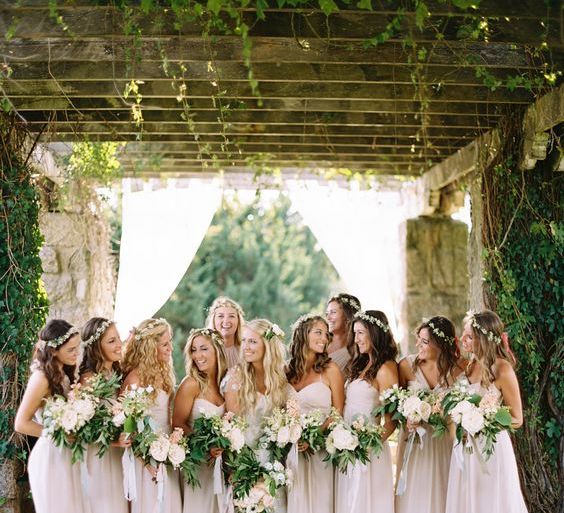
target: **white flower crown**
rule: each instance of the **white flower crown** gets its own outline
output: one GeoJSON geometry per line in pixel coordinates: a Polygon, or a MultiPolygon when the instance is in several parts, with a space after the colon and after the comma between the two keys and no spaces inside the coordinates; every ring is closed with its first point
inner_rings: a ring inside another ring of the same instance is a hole
{"type": "Polygon", "coordinates": [[[159,318],[148,323],[145,327],[140,330],[135,330],[136,333],[134,337],[136,341],[140,341],[147,333],[155,328],[160,325],[166,323],[166,320],[163,318],[159,318]]]}
{"type": "Polygon", "coordinates": [[[427,325],[436,336],[444,340],[448,343],[451,344],[455,343],[455,337],[452,337],[445,335],[445,333],[434,325],[431,321],[427,319],[423,319],[423,323],[427,325]]]}
{"type": "Polygon", "coordinates": [[[212,339],[217,345],[224,346],[224,342],[220,334],[216,330],[209,328],[201,328],[197,329],[192,329],[189,333],[188,338],[196,337],[200,335],[208,337],[212,339]]]}
{"type": "Polygon", "coordinates": [[[301,316],[295,321],[292,327],[293,330],[297,329],[301,324],[319,317],[320,318],[324,318],[318,314],[313,313],[309,313],[301,316]]]}
{"type": "Polygon", "coordinates": [[[89,347],[93,343],[97,341],[114,322],[110,320],[107,320],[102,322],[102,323],[96,330],[92,336],[87,339],[82,341],[83,348],[89,347]]]}
{"type": "Polygon", "coordinates": [[[282,338],[286,335],[285,334],[280,327],[276,324],[272,324],[270,328],[266,331],[263,337],[266,341],[269,341],[275,336],[282,338]]]}
{"type": "Polygon", "coordinates": [[[66,342],[74,335],[79,333],[79,329],[76,327],[71,327],[65,334],[61,336],[51,340],[39,340],[38,345],[39,349],[44,350],[46,346],[53,347],[51,348],[56,348],[60,346],[66,342]]]}
{"type": "Polygon", "coordinates": [[[359,303],[353,299],[351,298],[345,297],[338,295],[340,296],[337,296],[338,301],[349,305],[355,310],[358,312],[361,308],[359,303]]]}
{"type": "Polygon", "coordinates": [[[485,335],[490,342],[494,342],[497,345],[501,344],[502,340],[500,336],[491,331],[487,330],[482,326],[478,323],[475,317],[476,313],[471,310],[466,314],[472,326],[485,335]]]}
{"type": "Polygon", "coordinates": [[[354,318],[356,319],[360,319],[375,325],[377,326],[385,332],[387,332],[390,330],[389,326],[384,323],[378,319],[372,316],[367,314],[364,312],[358,311],[360,312],[355,313],[354,318]]]}
{"type": "Polygon", "coordinates": [[[241,317],[244,317],[244,312],[240,306],[236,303],[233,301],[229,299],[223,298],[213,305],[213,309],[210,305],[208,312],[213,314],[218,308],[223,307],[229,307],[235,309],[241,317]]]}

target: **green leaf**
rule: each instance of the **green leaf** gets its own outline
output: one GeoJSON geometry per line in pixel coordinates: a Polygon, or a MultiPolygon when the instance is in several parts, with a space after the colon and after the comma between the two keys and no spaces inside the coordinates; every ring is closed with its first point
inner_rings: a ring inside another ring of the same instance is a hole
{"type": "Polygon", "coordinates": [[[371,0],[360,0],[357,5],[358,8],[361,9],[372,11],[372,7],[371,0]]]}
{"type": "Polygon", "coordinates": [[[223,5],[222,0],[208,0],[207,5],[208,9],[214,14],[217,16],[219,13],[223,5]]]}
{"type": "Polygon", "coordinates": [[[469,8],[477,8],[479,5],[481,0],[451,0],[453,5],[458,8],[464,10],[468,9],[469,8]]]}
{"type": "Polygon", "coordinates": [[[124,432],[129,433],[134,433],[136,429],[136,423],[134,418],[132,417],[127,417],[124,423],[124,432]]]}
{"type": "Polygon", "coordinates": [[[430,14],[426,4],[421,0],[419,0],[416,5],[415,14],[416,25],[421,31],[423,30],[425,21],[430,14]]]}
{"type": "Polygon", "coordinates": [[[327,16],[333,13],[333,12],[337,12],[340,10],[339,9],[336,3],[332,0],[319,0],[319,5],[322,10],[327,16]]]}
{"type": "Polygon", "coordinates": [[[496,421],[500,424],[505,427],[510,427],[511,425],[512,420],[510,412],[504,408],[497,411],[495,417],[496,421]]]}

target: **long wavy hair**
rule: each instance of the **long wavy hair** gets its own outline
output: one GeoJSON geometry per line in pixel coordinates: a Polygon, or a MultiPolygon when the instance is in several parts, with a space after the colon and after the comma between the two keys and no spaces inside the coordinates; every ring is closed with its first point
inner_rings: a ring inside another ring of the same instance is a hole
{"type": "Polygon", "coordinates": [[[175,385],[175,376],[173,370],[172,361],[166,362],[160,361],[158,357],[158,345],[160,337],[167,332],[172,333],[171,325],[163,319],[158,320],[153,318],[142,321],[126,342],[122,364],[122,370],[125,376],[135,369],[137,369],[141,386],[146,387],[150,385],[155,387],[151,397],[156,398],[159,388],[169,394],[173,393],[175,385]]]}
{"type": "Polygon", "coordinates": [[[464,319],[464,324],[469,323],[472,329],[473,335],[473,347],[474,359],[480,364],[482,371],[481,383],[486,389],[496,378],[494,371],[494,367],[497,357],[507,361],[514,367],[516,364],[516,360],[508,345],[504,331],[504,325],[501,319],[495,312],[489,310],[485,310],[477,313],[469,313],[464,319]],[[473,321],[486,331],[486,334],[480,329],[473,325],[473,321]],[[488,334],[490,334],[495,340],[488,338],[488,334]]]}
{"type": "MultiPolygon", "coordinates": [[[[285,346],[281,337],[273,333],[269,338],[265,340],[265,334],[271,330],[273,325],[268,319],[254,319],[246,324],[246,328],[250,329],[260,336],[265,348],[263,359],[265,390],[265,396],[273,408],[281,407],[285,404],[287,397],[287,381],[284,368],[285,356],[285,346]]],[[[253,409],[256,404],[258,393],[254,366],[250,363],[245,362],[241,353],[239,368],[241,384],[238,393],[238,403],[240,411],[243,415],[253,409]]]]}
{"type": "Polygon", "coordinates": [[[198,337],[202,337],[208,340],[214,350],[216,358],[216,370],[217,368],[216,383],[219,390],[221,382],[227,371],[227,362],[223,340],[220,333],[216,330],[209,328],[201,329],[192,330],[189,335],[184,350],[186,375],[195,379],[199,386],[201,393],[204,393],[208,386],[209,382],[207,374],[199,370],[197,366],[194,362],[191,356],[191,347],[194,340],[198,337]]]}
{"type": "Polygon", "coordinates": [[[345,370],[345,375],[348,380],[353,380],[358,378],[366,368],[370,361],[371,364],[364,374],[363,379],[370,382],[374,381],[380,368],[386,361],[395,360],[398,354],[397,346],[390,328],[388,319],[382,311],[369,310],[364,313],[369,317],[375,318],[388,328],[386,331],[376,324],[361,318],[355,318],[351,328],[353,340],[354,340],[354,324],[358,322],[362,324],[367,330],[371,343],[369,353],[360,353],[356,344],[354,344],[353,355],[345,370]]]}
{"type": "MultiPolygon", "coordinates": [[[[437,362],[437,366],[439,373],[439,383],[444,386],[448,386],[449,382],[447,378],[452,377],[452,371],[458,366],[459,350],[456,342],[455,329],[454,325],[448,318],[441,316],[436,316],[423,322],[418,326],[415,332],[418,335],[424,327],[428,329],[430,341],[439,349],[439,356],[437,362]],[[441,336],[435,332],[440,331],[444,336],[441,336]]],[[[414,361],[413,368],[416,369],[421,365],[421,359],[417,356],[414,361]]]]}
{"type": "MultiPolygon", "coordinates": [[[[110,326],[115,326],[112,321],[100,336],[86,347],[82,347],[83,355],[80,367],[80,375],[90,372],[96,374],[102,372],[104,368],[104,358],[102,353],[101,344],[107,330],[110,326]]],[[[81,330],[81,340],[86,340],[93,336],[103,323],[110,322],[107,318],[95,317],[88,320],[81,330]]],[[[121,371],[120,362],[112,362],[112,370],[119,374],[121,371]]]]}
{"type": "Polygon", "coordinates": [[[352,356],[354,347],[354,336],[351,336],[352,330],[351,328],[354,321],[354,315],[361,310],[361,304],[359,299],[353,295],[345,293],[340,293],[331,297],[327,302],[327,306],[332,302],[337,302],[342,308],[345,318],[346,347],[350,355],[352,356]]]}
{"type": "MultiPolygon", "coordinates": [[[[288,364],[287,377],[288,382],[295,384],[301,380],[306,374],[306,369],[307,357],[309,352],[308,335],[314,324],[319,321],[324,323],[328,330],[327,320],[319,315],[306,315],[298,319],[294,325],[292,336],[292,342],[290,346],[290,360],[288,364]]],[[[323,353],[317,353],[312,367],[315,373],[321,374],[329,364],[331,360],[327,352],[327,347],[323,353]]]]}
{"type": "MultiPolygon", "coordinates": [[[[71,384],[77,381],[78,375],[78,365],[71,366],[67,365],[60,366],[56,354],[67,342],[55,348],[47,345],[37,344],[34,350],[33,360],[34,358],[33,368],[43,371],[48,381],[49,389],[52,395],[61,395],[66,396],[69,390],[65,382],[71,384]]],[[[73,326],[65,320],[59,319],[53,319],[48,321],[39,334],[39,341],[49,342],[65,335],[73,326]]]]}
{"type": "Polygon", "coordinates": [[[225,296],[218,296],[212,303],[209,309],[205,324],[208,328],[215,329],[215,313],[218,308],[223,307],[229,307],[235,309],[236,311],[238,323],[234,338],[235,338],[235,345],[240,348],[241,342],[241,335],[244,322],[244,312],[241,306],[237,302],[230,298],[225,296]]]}

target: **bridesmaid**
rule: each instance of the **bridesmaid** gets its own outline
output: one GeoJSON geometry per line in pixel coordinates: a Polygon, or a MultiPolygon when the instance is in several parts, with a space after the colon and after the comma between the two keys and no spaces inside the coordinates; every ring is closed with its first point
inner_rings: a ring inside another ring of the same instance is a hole
{"type": "MultiPolygon", "coordinates": [[[[117,513],[128,513],[128,505],[123,492],[122,450],[117,447],[130,446],[129,442],[116,442],[101,459],[96,455],[97,447],[89,447],[86,456],[86,463],[89,475],[88,488],[88,496],[92,513],[105,513],[109,511],[117,513]]],[[[122,342],[113,321],[104,318],[96,317],[89,320],[81,330],[83,357],[80,367],[80,381],[84,384],[95,375],[100,373],[107,377],[114,373],[121,374],[120,362],[122,354],[122,342]]]]}
{"type": "MultiPolygon", "coordinates": [[[[258,442],[261,432],[261,424],[263,417],[269,416],[274,408],[284,407],[289,396],[293,391],[287,382],[284,369],[285,348],[283,342],[283,333],[278,326],[265,319],[255,319],[245,324],[242,335],[241,357],[239,366],[228,373],[225,392],[225,402],[227,411],[243,416],[249,425],[245,432],[245,443],[257,452],[259,460],[263,462],[268,458],[259,447],[258,442]]],[[[274,507],[274,513],[286,513],[286,493],[281,489],[275,498],[274,507]]]]}
{"type": "Polygon", "coordinates": [[[351,339],[351,326],[356,312],[360,311],[361,307],[360,302],[355,296],[345,293],[341,293],[330,298],[327,304],[326,317],[331,335],[331,340],[328,346],[328,353],[331,358],[343,372],[351,357],[353,342],[351,339]]]}
{"type": "MultiPolygon", "coordinates": [[[[225,412],[224,401],[219,389],[220,383],[224,376],[227,368],[223,341],[218,331],[210,329],[197,329],[190,332],[185,348],[186,376],[181,383],[175,396],[172,421],[174,427],[181,427],[187,436],[192,430],[194,422],[204,411],[211,414],[222,416],[225,412]]],[[[214,495],[214,469],[212,465],[201,465],[198,475],[200,486],[194,490],[190,485],[184,484],[184,513],[196,512],[209,513],[219,513],[220,509],[214,495]]],[[[212,456],[217,456],[221,453],[212,451],[212,456]]]]}
{"type": "MultiPolygon", "coordinates": [[[[323,317],[316,315],[306,315],[297,320],[294,326],[291,348],[291,359],[288,366],[287,375],[289,382],[297,392],[297,398],[302,414],[318,409],[328,416],[332,407],[342,414],[344,401],[344,389],[343,376],[337,365],[331,361],[327,353],[328,335],[328,325],[323,317]]],[[[334,513],[334,473],[331,465],[322,461],[325,454],[321,452],[306,458],[300,454],[297,474],[288,497],[288,513],[334,513]]],[[[299,449],[303,451],[308,448],[302,445],[299,449]]]]}
{"type": "MultiPolygon", "coordinates": [[[[446,513],[446,499],[450,461],[453,441],[447,436],[434,438],[428,426],[422,425],[426,432],[421,445],[413,447],[405,465],[403,477],[399,482],[396,500],[396,513],[446,513]],[[406,484],[402,494],[402,483],[406,484]]],[[[450,320],[441,316],[436,316],[422,323],[416,330],[416,342],[417,354],[402,359],[399,365],[399,376],[400,386],[404,388],[411,386],[435,391],[440,394],[445,392],[463,371],[455,336],[455,328],[450,320]]],[[[409,425],[407,432],[400,432],[400,447],[405,450],[410,431],[417,429],[418,425],[409,425]]],[[[401,449],[397,467],[399,477],[402,466],[401,449]]]]}
{"type": "Polygon", "coordinates": [[[241,335],[244,322],[244,313],[240,305],[232,299],[224,296],[220,296],[214,300],[209,309],[208,316],[205,323],[207,327],[217,330],[221,335],[225,343],[225,350],[228,368],[236,366],[239,361],[239,357],[241,342],[241,335]]]}
{"type": "MultiPolygon", "coordinates": [[[[154,388],[153,395],[154,404],[150,413],[159,431],[166,433],[171,433],[170,404],[175,384],[175,379],[172,367],[172,329],[165,319],[147,319],[135,328],[126,343],[122,366],[125,377],[123,385],[124,390],[133,386],[146,387],[150,385],[154,388]]],[[[135,471],[137,498],[131,504],[131,513],[178,513],[182,509],[178,474],[168,467],[163,471],[164,489],[164,498],[162,504],[158,504],[158,488],[155,482],[159,477],[157,469],[149,465],[144,465],[140,459],[135,459],[135,471]]]]}
{"type": "Polygon", "coordinates": [[[31,452],[28,463],[29,479],[36,513],[84,513],[89,512],[87,501],[83,501],[79,465],[71,465],[71,454],[69,449],[56,447],[51,440],[42,435],[42,415],[44,401],[54,395],[67,395],[75,378],[80,343],[79,330],[64,320],[54,319],[48,322],[39,334],[39,340],[36,346],[32,372],[15,418],[15,432],[39,438],[31,452]]]}
{"type": "MultiPolygon", "coordinates": [[[[351,423],[359,414],[371,420],[373,409],[379,405],[379,397],[382,392],[398,384],[398,371],[396,362],[397,348],[386,316],[382,311],[369,310],[356,313],[352,329],[355,343],[353,357],[346,370],[347,381],[344,414],[345,421],[351,423]]],[[[336,478],[336,513],[394,513],[393,473],[391,453],[387,439],[395,431],[395,423],[388,414],[384,418],[383,449],[379,457],[372,457],[370,462],[365,465],[357,464],[345,474],[338,472],[336,478]]]]}
{"type": "MultiPolygon", "coordinates": [[[[475,450],[472,454],[463,451],[463,468],[458,464],[454,451],[451,458],[446,507],[447,513],[526,513],[527,509],[521,491],[516,461],[511,441],[507,430],[497,434],[494,452],[487,461],[481,462],[475,450]]],[[[488,392],[496,397],[498,401],[511,409],[513,428],[519,428],[523,422],[521,401],[519,387],[514,368],[516,361],[509,348],[507,336],[502,322],[496,313],[486,310],[479,313],[469,313],[465,319],[461,342],[464,350],[472,353],[466,372],[471,391],[483,395],[488,392]]]]}

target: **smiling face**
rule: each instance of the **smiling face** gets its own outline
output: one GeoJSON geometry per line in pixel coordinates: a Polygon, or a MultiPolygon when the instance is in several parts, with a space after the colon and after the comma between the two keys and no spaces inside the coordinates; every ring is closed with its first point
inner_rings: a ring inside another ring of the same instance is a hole
{"type": "Polygon", "coordinates": [[[217,359],[216,354],[213,346],[210,340],[206,337],[200,335],[200,336],[195,337],[190,346],[190,356],[200,372],[207,373],[217,365],[217,359]]]}
{"type": "Polygon", "coordinates": [[[326,349],[329,339],[329,334],[327,325],[322,321],[318,320],[313,323],[308,333],[308,345],[309,349],[315,353],[323,353],[326,349]]]}
{"type": "Polygon", "coordinates": [[[120,338],[116,327],[112,324],[107,328],[100,341],[100,351],[105,362],[106,362],[110,365],[121,360],[122,356],[122,342],[120,338]]]}
{"type": "Polygon", "coordinates": [[[56,349],[54,353],[56,358],[62,365],[73,366],[77,364],[78,356],[79,354],[80,338],[79,334],[77,334],[72,336],[69,340],[56,349]]]}
{"type": "Polygon", "coordinates": [[[242,351],[245,362],[250,363],[254,363],[262,361],[265,353],[265,347],[263,339],[258,333],[247,327],[243,328],[242,347],[242,351]]]}
{"type": "Polygon", "coordinates": [[[327,305],[326,316],[330,332],[332,333],[339,332],[345,330],[346,326],[346,319],[344,311],[342,305],[336,301],[332,301],[327,305]]]}
{"type": "Polygon", "coordinates": [[[235,308],[228,306],[221,306],[216,309],[214,313],[214,328],[221,333],[224,340],[229,340],[234,337],[238,327],[238,316],[237,311],[235,308]]]}
{"type": "Polygon", "coordinates": [[[157,347],[157,354],[158,360],[164,363],[170,363],[172,354],[172,345],[171,334],[169,329],[158,338],[157,347]]]}
{"type": "Polygon", "coordinates": [[[464,352],[471,353],[475,353],[477,348],[475,347],[474,340],[474,332],[470,322],[467,322],[464,326],[464,328],[460,339],[462,348],[464,352]]]}
{"type": "Polygon", "coordinates": [[[354,341],[358,348],[360,354],[364,354],[369,353],[372,346],[372,343],[368,329],[362,322],[356,321],[353,327],[354,337],[354,341]]]}
{"type": "Polygon", "coordinates": [[[421,328],[417,335],[416,340],[416,347],[418,351],[418,358],[421,360],[435,360],[439,358],[440,350],[432,340],[429,328],[421,328]]]}

